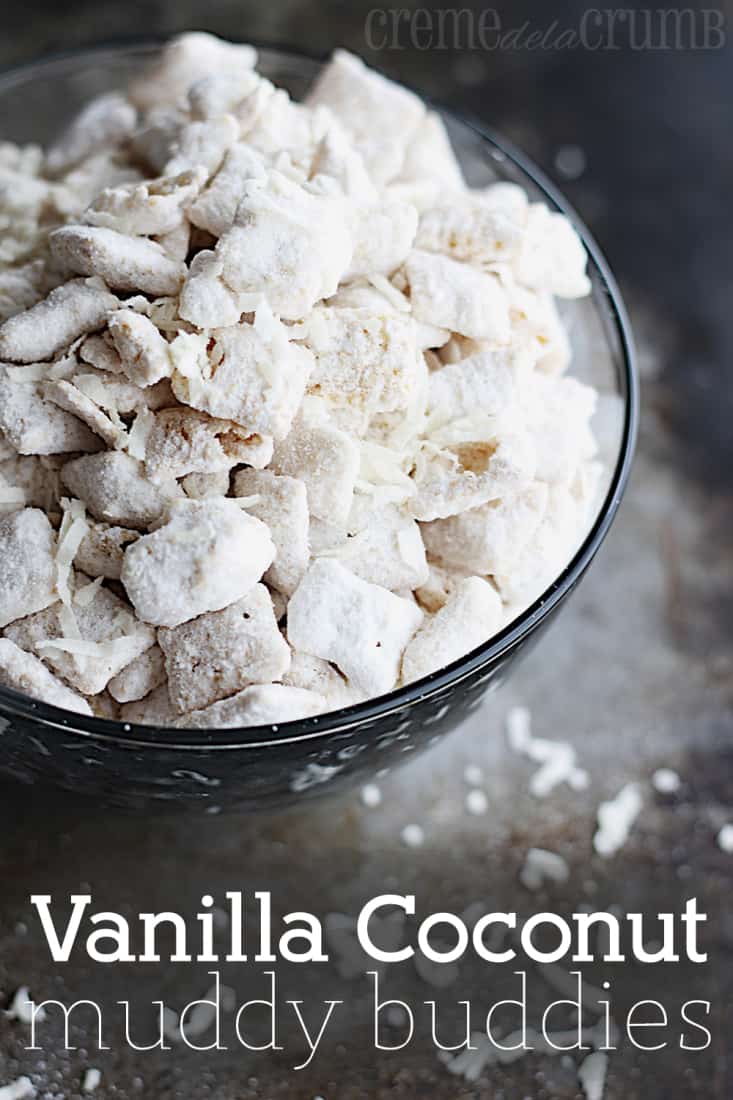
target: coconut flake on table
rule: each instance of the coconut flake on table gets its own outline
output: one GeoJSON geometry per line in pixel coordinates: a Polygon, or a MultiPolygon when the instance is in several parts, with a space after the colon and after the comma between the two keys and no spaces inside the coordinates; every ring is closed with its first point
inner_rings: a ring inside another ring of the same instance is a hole
{"type": "Polygon", "coordinates": [[[508,1066],[537,1053],[557,1058],[573,1044],[577,1044],[579,1036],[583,1045],[598,1045],[603,1041],[603,1037],[596,1028],[586,1028],[563,1031],[543,1033],[527,1027],[526,1031],[518,1030],[501,1038],[502,1048],[497,1047],[484,1032],[472,1033],[470,1037],[471,1047],[454,1054],[443,1050],[437,1056],[449,1073],[473,1084],[479,1081],[487,1068],[494,1066],[508,1066]]]}
{"type": "Polygon", "coordinates": [[[577,757],[575,749],[568,742],[558,742],[533,737],[531,729],[531,713],[526,707],[514,707],[508,713],[506,719],[506,729],[509,746],[514,752],[542,765],[530,780],[530,793],[538,798],[545,798],[559,785],[566,784],[574,790],[584,790],[588,784],[588,773],[577,766],[577,757]]]}
{"type": "MultiPolygon", "coordinates": [[[[348,980],[363,976],[369,970],[377,971],[381,979],[388,965],[385,961],[376,960],[366,951],[357,935],[357,919],[347,914],[332,912],[326,915],[324,925],[327,943],[336,959],[338,971],[341,977],[348,980]]],[[[370,921],[371,938],[385,952],[394,951],[404,946],[405,932],[405,913],[401,910],[392,910],[385,917],[375,912],[370,921]]]]}
{"type": "Polygon", "coordinates": [[[520,882],[529,890],[538,891],[549,881],[558,884],[562,884],[568,881],[570,872],[568,865],[564,858],[558,854],[541,848],[530,848],[526,855],[524,864],[519,875],[520,882]]]}
{"type": "Polygon", "coordinates": [[[46,1019],[45,1009],[41,1006],[35,1008],[35,1003],[30,996],[28,987],[22,985],[16,992],[10,1005],[4,1013],[6,1018],[29,1024],[35,1019],[38,1024],[46,1019]]]}
{"type": "Polygon", "coordinates": [[[382,803],[382,795],[380,789],[376,784],[371,783],[364,785],[361,789],[360,796],[362,804],[369,809],[377,808],[382,803]]]}
{"type": "Polygon", "coordinates": [[[216,983],[194,1005],[193,1009],[183,1017],[168,1006],[163,1007],[163,1030],[165,1037],[174,1042],[184,1042],[184,1036],[194,1038],[204,1035],[217,1020],[217,996],[223,1012],[233,1012],[236,1006],[236,996],[232,988],[216,983]]]}
{"type": "MultiPolygon", "coordinates": [[[[605,991],[584,980],[578,978],[578,974],[569,972],[556,963],[539,963],[536,968],[538,973],[553,990],[566,997],[575,997],[580,991],[584,1005],[590,1013],[599,1017],[605,1017],[605,999],[607,995],[605,991]]],[[[615,1023],[611,1018],[609,1025],[609,1035],[613,1043],[617,1038],[617,1029],[615,1023]]],[[[599,1027],[605,1027],[605,1020],[599,1020],[599,1027]]]]}
{"type": "Polygon", "coordinates": [[[0,1100],[29,1100],[37,1095],[36,1089],[31,1080],[26,1076],[20,1076],[14,1081],[0,1087],[0,1100]]]}
{"type": "Polygon", "coordinates": [[[629,837],[632,826],[643,808],[643,800],[640,786],[636,783],[629,783],[621,789],[615,798],[600,804],[597,813],[598,827],[593,840],[595,851],[604,858],[612,857],[623,847],[629,837]]]}
{"type": "Polygon", "coordinates": [[[101,1082],[102,1076],[100,1070],[94,1067],[91,1067],[86,1070],[82,1083],[82,1091],[87,1094],[96,1090],[101,1082]]]}
{"type": "Polygon", "coordinates": [[[608,1062],[608,1057],[604,1052],[596,1051],[585,1058],[578,1069],[578,1079],[584,1091],[587,1100],[603,1100],[608,1062]]]}
{"type": "Polygon", "coordinates": [[[655,790],[660,793],[667,794],[677,793],[681,785],[681,780],[679,774],[674,770],[667,768],[660,768],[653,773],[652,778],[652,784],[655,790]]]}
{"type": "Polygon", "coordinates": [[[483,782],[484,774],[480,766],[473,764],[469,764],[465,767],[463,775],[465,783],[472,787],[477,787],[483,782]]]}
{"type": "Polygon", "coordinates": [[[474,788],[467,792],[465,799],[465,806],[467,813],[473,816],[480,816],[486,814],[489,808],[489,801],[485,792],[479,788],[474,788]]]}
{"type": "MultiPolygon", "coordinates": [[[[448,988],[456,982],[460,975],[460,968],[456,962],[437,962],[428,958],[421,951],[417,951],[414,956],[415,969],[419,977],[427,984],[440,989],[448,988]]],[[[447,945],[443,944],[436,940],[434,946],[436,950],[445,949],[447,945]]]]}
{"type": "Polygon", "coordinates": [[[401,839],[405,846],[409,848],[419,848],[423,846],[425,839],[425,834],[423,828],[417,824],[408,824],[401,831],[401,839]]]}

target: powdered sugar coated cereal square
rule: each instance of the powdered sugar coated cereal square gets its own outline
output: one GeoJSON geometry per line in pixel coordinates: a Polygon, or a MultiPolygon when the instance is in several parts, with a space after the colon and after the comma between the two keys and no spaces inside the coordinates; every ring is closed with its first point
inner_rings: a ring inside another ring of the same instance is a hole
{"type": "Polygon", "coordinates": [[[180,728],[233,728],[277,724],[318,715],[328,709],[327,700],[317,692],[281,684],[253,685],[231,697],[213,704],[206,708],[183,715],[173,724],[180,728]]]}
{"type": "Polygon", "coordinates": [[[288,639],[293,646],[328,661],[333,661],[355,687],[369,696],[384,694],[396,685],[404,649],[422,621],[423,614],[414,603],[357,577],[338,562],[320,558],[312,564],[290,601],[288,612],[288,639]]]}
{"type": "Polygon", "coordinates": [[[458,583],[442,608],[426,620],[407,646],[402,663],[402,681],[408,683],[439,670],[487,640],[500,627],[503,611],[501,597],[489,582],[478,577],[469,577],[458,583]]]}
{"type": "Polygon", "coordinates": [[[40,659],[20,648],[7,638],[0,638],[0,684],[37,700],[81,714],[91,716],[92,711],[87,701],[52,674],[40,659]]]}
{"type": "Polygon", "coordinates": [[[275,549],[266,525],[246,513],[235,501],[215,498],[202,501],[180,501],[171,506],[167,522],[126,549],[121,574],[121,580],[138,615],[143,621],[158,626],[176,626],[205,613],[222,609],[246,596],[260,579],[273,560],[275,549]]]}
{"type": "Polygon", "coordinates": [[[62,469],[61,478],[63,483],[75,497],[83,501],[93,516],[102,523],[142,530],[158,520],[169,502],[183,496],[183,491],[174,480],[153,482],[145,476],[142,464],[131,456],[120,452],[107,452],[100,454],[80,457],[69,462],[62,469]]]}
{"type": "Polygon", "coordinates": [[[222,266],[222,279],[233,291],[253,296],[251,309],[262,296],[274,313],[285,319],[298,320],[306,316],[317,302],[334,294],[351,261],[353,245],[341,199],[311,193],[280,173],[271,172],[266,185],[261,179],[248,181],[232,228],[220,238],[216,251],[222,266]]]}
{"type": "Polygon", "coordinates": [[[178,354],[175,341],[171,349],[175,366],[172,379],[173,390],[179,400],[219,418],[231,420],[252,432],[282,440],[287,434],[302,400],[313,365],[313,357],[308,350],[289,340],[287,329],[263,307],[255,315],[255,321],[222,329],[201,337],[194,355],[190,338],[186,343],[187,354],[178,354]]]}
{"type": "Polygon", "coordinates": [[[25,508],[0,518],[0,628],[23,616],[30,615],[47,607],[57,599],[55,561],[56,539],[52,528],[44,512],[34,508],[25,508]]]}
{"type": "Polygon", "coordinates": [[[70,610],[59,601],[52,606],[18,621],[6,628],[6,635],[20,647],[40,657],[52,670],[84,695],[91,696],[103,691],[110,680],[132,661],[154,644],[156,635],[148,626],[137,621],[126,604],[108,589],[98,588],[91,602],[85,605],[74,602],[70,610]]]}
{"type": "Polygon", "coordinates": [[[304,482],[307,492],[310,515],[343,523],[347,518],[352,504],[354,487],[359,470],[360,458],[358,446],[351,436],[338,429],[323,425],[308,426],[296,424],[284,441],[276,445],[271,464],[274,472],[296,478],[304,482]]]}
{"type": "Polygon", "coordinates": [[[267,525],[275,546],[275,557],[264,578],[267,583],[287,596],[291,595],[300,581],[307,567],[310,555],[308,498],[305,483],[299,479],[275,474],[268,470],[259,471],[249,469],[236,473],[234,481],[234,496],[254,499],[247,506],[247,511],[267,525]]]}
{"type": "Polygon", "coordinates": [[[164,653],[171,701],[180,714],[200,709],[233,695],[252,683],[269,683],[282,678],[290,665],[290,649],[277,626],[269,593],[264,585],[258,583],[244,598],[220,611],[209,613],[174,628],[162,628],[159,632],[159,643],[164,653]]]}
{"type": "Polygon", "coordinates": [[[510,336],[509,302],[506,293],[496,276],[436,253],[414,250],[406,260],[405,269],[410,288],[410,297],[414,314],[418,319],[478,340],[486,340],[502,344],[508,343],[510,336]]]}

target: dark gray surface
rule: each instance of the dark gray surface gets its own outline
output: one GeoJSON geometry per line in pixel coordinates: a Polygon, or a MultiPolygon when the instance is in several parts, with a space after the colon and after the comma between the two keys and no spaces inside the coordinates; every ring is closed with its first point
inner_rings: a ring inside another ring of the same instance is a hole
{"type": "MultiPolygon", "coordinates": [[[[421,89],[474,112],[515,139],[553,174],[553,157],[562,144],[579,144],[588,159],[584,175],[563,185],[600,240],[627,294],[641,349],[644,407],[639,457],[627,501],[606,546],[571,605],[517,676],[454,738],[380,783],[385,800],[380,811],[365,811],[354,794],[278,818],[163,821],[99,819],[90,808],[26,790],[0,789],[0,990],[8,995],[23,982],[39,998],[141,998],[140,1041],[151,1021],[150,1001],[160,997],[176,1008],[207,989],[206,966],[103,968],[78,959],[63,968],[52,966],[27,901],[33,890],[62,896],[90,883],[97,904],[127,913],[171,907],[194,914],[200,893],[273,887],[279,910],[353,913],[362,899],[384,888],[418,892],[424,913],[442,907],[459,912],[476,900],[529,913],[538,901],[515,884],[526,848],[536,844],[562,853],[572,866],[570,883],[551,892],[544,904],[563,913],[583,902],[656,912],[696,895],[711,917],[704,938],[712,960],[706,967],[632,970],[620,976],[618,1007],[647,995],[675,1004],[695,996],[713,1001],[714,1045],[702,1056],[678,1050],[644,1056],[627,1045],[610,1059],[606,1099],[730,1097],[731,916],[726,907],[733,863],[715,844],[716,831],[733,816],[731,427],[733,327],[730,293],[732,163],[729,148],[733,71],[730,47],[716,54],[617,51],[384,52],[371,60],[421,89]],[[505,752],[502,717],[518,701],[532,707],[536,733],[572,741],[592,779],[588,790],[533,801],[526,789],[532,766],[505,752]],[[645,783],[645,807],[626,848],[610,862],[591,856],[596,806],[632,778],[645,783]],[[470,761],[485,769],[491,813],[475,818],[465,813],[463,768],[470,761]],[[654,794],[648,778],[661,765],[676,767],[684,782],[676,796],[654,794]],[[424,826],[426,845],[415,852],[404,848],[399,830],[410,821],[424,826]]],[[[52,1024],[44,1054],[25,1053],[23,1025],[0,1021],[0,1083],[29,1071],[43,1096],[74,1097],[86,1062],[103,1069],[102,1097],[312,1097],[569,1098],[577,1093],[575,1070],[560,1060],[537,1054],[470,1084],[450,1076],[424,1042],[379,1060],[365,1043],[361,1009],[364,981],[336,982],[334,966],[299,978],[301,996],[346,996],[354,1015],[322,1061],[295,1075],[286,1056],[162,1054],[134,1056],[111,1038],[115,1050],[83,1053],[62,1053],[52,1024]]],[[[295,43],[321,52],[340,43],[366,54],[363,26],[370,5],[337,3],[6,4],[0,64],[16,63],[42,52],[116,36],[200,26],[228,35],[295,43]]],[[[497,5],[508,28],[524,22],[574,24],[587,5],[497,5]]],[[[465,967],[448,995],[457,1000],[492,983],[493,976],[465,967]]],[[[435,994],[430,986],[396,970],[385,991],[410,990],[412,1003],[435,994]]],[[[252,994],[248,974],[226,973],[242,1001],[252,994]]]]}

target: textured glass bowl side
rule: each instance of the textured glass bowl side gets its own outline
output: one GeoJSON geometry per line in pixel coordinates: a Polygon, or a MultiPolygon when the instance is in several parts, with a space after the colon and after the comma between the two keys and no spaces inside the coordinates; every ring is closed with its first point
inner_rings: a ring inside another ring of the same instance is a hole
{"type": "MultiPolygon", "coordinates": [[[[456,725],[468,705],[478,705],[477,691],[504,678],[508,667],[558,608],[585,571],[610,527],[628,476],[636,432],[637,390],[630,333],[620,294],[594,241],[560,195],[518,151],[483,127],[444,111],[443,116],[469,182],[476,187],[498,179],[519,182],[529,193],[571,216],[587,247],[593,291],[590,298],[565,304],[563,311],[571,331],[575,360],[574,373],[606,394],[620,397],[618,422],[603,441],[607,473],[602,502],[587,535],[567,568],[535,603],[497,636],[440,672],[374,701],[311,719],[258,729],[175,731],[83,718],[0,688],[0,767],[7,763],[18,777],[53,773],[53,782],[78,785],[80,778],[74,765],[93,748],[99,759],[85,769],[85,787],[95,788],[91,773],[97,768],[99,791],[132,802],[154,781],[153,750],[161,756],[161,783],[170,784],[183,750],[188,767],[194,754],[210,763],[217,754],[228,759],[215,787],[235,781],[231,767],[234,750],[250,749],[242,758],[251,774],[243,775],[256,801],[252,756],[267,753],[273,766],[291,763],[280,781],[270,766],[260,788],[263,795],[274,793],[278,786],[297,794],[320,784],[297,780],[300,765],[335,768],[334,776],[355,770],[345,762],[374,756],[366,750],[393,736],[409,741],[414,734],[394,733],[402,725],[412,730],[431,725],[430,738],[456,725]],[[121,783],[130,797],[116,788],[121,783]]],[[[158,44],[112,46],[52,59],[0,76],[0,140],[48,142],[92,95],[122,87],[156,55],[158,44]]],[[[264,48],[260,53],[260,70],[300,98],[318,71],[319,63],[296,53],[264,48]]],[[[181,787],[189,785],[196,799],[201,797],[198,781],[178,780],[181,787]]]]}

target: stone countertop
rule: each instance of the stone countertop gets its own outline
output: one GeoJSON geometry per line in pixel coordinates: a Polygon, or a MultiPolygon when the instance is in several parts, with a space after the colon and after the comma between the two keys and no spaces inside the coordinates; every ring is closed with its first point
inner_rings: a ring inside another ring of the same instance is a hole
{"type": "MultiPolygon", "coordinates": [[[[473,904],[527,913],[540,904],[562,913],[584,904],[656,913],[696,895],[709,918],[705,933],[711,961],[705,967],[622,971],[614,1012],[647,995],[673,1007],[692,997],[711,1001],[712,1047],[702,1056],[680,1051],[676,1023],[663,1053],[643,1054],[627,1042],[610,1057],[605,1100],[730,1097],[731,921],[727,907],[733,863],[715,844],[719,828],[733,817],[732,404],[733,311],[729,305],[733,175],[729,146],[733,75],[731,52],[560,49],[367,50],[364,27],[370,4],[285,0],[267,5],[242,2],[23,3],[5,0],[0,66],[19,63],[46,51],[118,36],[199,27],[235,37],[293,43],[321,52],[342,43],[431,95],[474,113],[516,141],[557,180],[595,233],[623,286],[640,347],[644,413],[635,472],[618,521],[579,592],[519,672],[457,734],[379,782],[383,804],[368,810],[353,793],[273,817],[179,820],[101,819],[71,799],[0,786],[0,993],[28,984],[36,999],[90,997],[110,1008],[134,991],[141,1036],[149,1026],[153,999],[178,1008],[208,988],[207,966],[93,967],[88,960],[53,966],[27,899],[32,892],[66,895],[91,887],[96,905],[127,914],[173,908],[193,916],[204,892],[220,901],[227,890],[272,889],[278,909],[354,915],[363,899],[379,892],[415,892],[424,914],[441,907],[460,914],[473,904]],[[535,766],[507,752],[502,723],[511,705],[529,706],[536,735],[570,741],[591,779],[586,791],[557,790],[544,800],[531,797],[527,783],[535,766]],[[629,781],[641,783],[645,804],[626,847],[610,861],[592,855],[596,808],[629,781]],[[516,880],[531,845],[561,853],[570,865],[569,881],[532,896],[516,880]],[[484,815],[467,812],[464,770],[469,763],[481,767],[489,809],[484,815]],[[674,795],[656,792],[649,779],[660,766],[676,769],[682,784],[674,795]],[[425,843],[408,849],[400,834],[406,824],[420,824],[425,843]]],[[[103,1071],[97,1097],[337,1100],[410,1097],[563,1100],[577,1095],[576,1058],[534,1054],[505,1066],[479,1066],[475,1082],[446,1071],[422,1031],[400,1052],[379,1055],[355,1039],[365,1022],[365,978],[346,978],[347,964],[338,952],[333,974],[303,976],[301,996],[334,986],[353,1007],[353,1018],[322,1057],[297,1073],[290,1052],[195,1054],[182,1048],[135,1055],[119,1039],[118,1021],[110,1023],[112,1051],[95,1052],[91,1017],[72,1028],[77,1051],[66,1052],[51,1023],[44,1051],[28,1052],[25,1026],[0,1018],[0,1085],[27,1072],[43,1097],[76,1097],[89,1064],[103,1071]]],[[[563,2],[544,10],[524,3],[494,4],[504,26],[576,26],[589,5],[563,2]]],[[[387,993],[417,1004],[435,992],[434,976],[396,971],[387,993]]],[[[462,966],[459,983],[439,994],[452,1002],[485,986],[485,972],[462,966]]],[[[242,972],[224,967],[240,1002],[253,994],[242,972]]]]}

